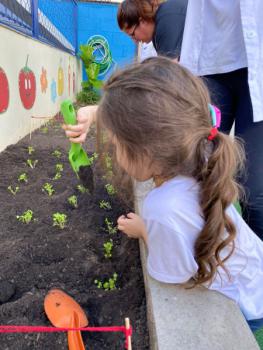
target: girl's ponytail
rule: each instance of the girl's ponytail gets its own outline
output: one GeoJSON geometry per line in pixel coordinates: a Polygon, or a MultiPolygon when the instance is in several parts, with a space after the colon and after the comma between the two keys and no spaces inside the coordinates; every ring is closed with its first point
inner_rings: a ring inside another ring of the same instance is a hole
{"type": "MultiPolygon", "coordinates": [[[[236,234],[236,229],[233,223],[226,213],[226,209],[238,198],[239,189],[237,184],[234,179],[239,164],[242,164],[242,153],[240,144],[222,133],[218,133],[212,141],[207,141],[206,147],[211,146],[210,155],[208,154],[206,159],[201,160],[200,156],[205,154],[204,150],[197,151],[197,158],[199,152],[199,159],[203,169],[199,168],[196,174],[200,185],[200,204],[205,222],[204,226],[195,243],[195,258],[198,264],[199,268],[195,278],[195,284],[199,284],[213,280],[219,266],[227,272],[224,266],[225,261],[230,257],[234,249],[234,241],[236,234]],[[230,246],[227,256],[221,257],[220,253],[226,246],[230,246]]],[[[199,147],[203,147],[202,143],[199,147]]]]}

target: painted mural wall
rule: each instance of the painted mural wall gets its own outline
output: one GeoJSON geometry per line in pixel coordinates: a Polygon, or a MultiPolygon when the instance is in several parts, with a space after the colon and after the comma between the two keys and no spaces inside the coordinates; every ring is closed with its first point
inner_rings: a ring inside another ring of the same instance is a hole
{"type": "MultiPolygon", "coordinates": [[[[136,53],[136,46],[130,38],[119,29],[117,21],[117,14],[118,4],[87,2],[83,3],[78,3],[78,41],[79,45],[89,43],[94,47],[95,51],[94,53],[98,61],[103,63],[100,78],[103,79],[107,78],[117,67],[122,67],[130,63],[135,59],[136,53]]],[[[83,70],[83,76],[86,81],[85,73],[83,70]]]]}
{"type": "Polygon", "coordinates": [[[70,98],[75,101],[76,92],[80,91],[82,76],[82,66],[80,62],[76,57],[57,49],[0,26],[0,107],[0,152],[9,145],[15,143],[30,132],[31,127],[35,128],[40,126],[30,117],[50,117],[55,115],[59,110],[61,101],[66,98],[70,98]]]}

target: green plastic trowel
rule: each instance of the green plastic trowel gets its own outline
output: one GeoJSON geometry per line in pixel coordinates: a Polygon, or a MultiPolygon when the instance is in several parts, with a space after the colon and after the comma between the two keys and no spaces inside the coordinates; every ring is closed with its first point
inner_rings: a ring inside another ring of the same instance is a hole
{"type": "MultiPolygon", "coordinates": [[[[93,192],[93,174],[91,166],[92,162],[90,158],[89,158],[87,154],[79,143],[72,143],[69,152],[69,161],[73,170],[77,175],[80,179],[84,186],[90,190],[90,192],[93,192]]],[[[64,100],[61,104],[61,112],[63,116],[65,124],[73,125],[77,124],[76,113],[73,105],[70,100],[64,100]]]]}

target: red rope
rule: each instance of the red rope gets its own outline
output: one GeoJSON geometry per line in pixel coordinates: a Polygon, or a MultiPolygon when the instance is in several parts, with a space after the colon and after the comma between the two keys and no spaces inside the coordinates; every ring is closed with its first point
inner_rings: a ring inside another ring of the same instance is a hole
{"type": "Polygon", "coordinates": [[[93,327],[71,328],[59,328],[55,327],[33,326],[27,326],[5,325],[0,325],[0,333],[52,333],[57,332],[78,331],[101,332],[123,332],[125,336],[126,340],[125,341],[125,347],[127,350],[128,346],[128,337],[132,335],[132,326],[128,329],[124,326],[102,327],[93,327]]]}

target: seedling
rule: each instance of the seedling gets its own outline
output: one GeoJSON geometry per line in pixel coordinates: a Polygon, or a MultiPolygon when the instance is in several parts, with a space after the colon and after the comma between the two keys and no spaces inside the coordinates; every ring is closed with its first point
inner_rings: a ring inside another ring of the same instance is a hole
{"type": "Polygon", "coordinates": [[[73,196],[68,197],[68,202],[72,207],[76,208],[78,207],[77,196],[75,195],[71,195],[73,196]]]}
{"type": "Polygon", "coordinates": [[[117,229],[116,225],[115,228],[113,222],[108,219],[109,218],[105,218],[106,230],[109,234],[115,234],[117,233],[117,229]]]}
{"type": "Polygon", "coordinates": [[[113,290],[117,289],[116,284],[118,275],[116,274],[118,273],[113,273],[112,277],[105,281],[104,282],[96,279],[94,282],[97,286],[97,288],[102,289],[104,289],[106,291],[113,290]]]}
{"type": "Polygon", "coordinates": [[[111,184],[106,184],[105,187],[107,191],[107,193],[111,196],[117,193],[117,192],[113,185],[111,184]]]}
{"type": "Polygon", "coordinates": [[[67,221],[67,215],[62,213],[61,213],[58,212],[53,214],[53,226],[57,226],[61,229],[64,229],[67,221]]]}
{"type": "Polygon", "coordinates": [[[41,130],[43,134],[44,132],[44,134],[48,133],[48,127],[42,127],[41,130]]]}
{"type": "Polygon", "coordinates": [[[42,191],[45,192],[50,196],[52,196],[55,191],[52,184],[48,183],[45,183],[43,186],[42,191]]]}
{"type": "Polygon", "coordinates": [[[11,185],[6,188],[14,195],[16,195],[16,194],[19,190],[19,186],[14,187],[14,189],[11,185]]]}
{"type": "Polygon", "coordinates": [[[33,146],[28,146],[28,154],[31,155],[35,152],[35,150],[33,146]]]}
{"type": "Polygon", "coordinates": [[[63,164],[59,163],[55,165],[56,172],[63,172],[63,164]]]}
{"type": "Polygon", "coordinates": [[[52,153],[52,155],[56,157],[56,158],[60,158],[62,154],[61,151],[57,150],[54,150],[52,153]]]}
{"type": "Polygon", "coordinates": [[[83,194],[89,192],[89,190],[82,185],[77,185],[77,188],[79,191],[80,192],[83,194]]]}
{"type": "Polygon", "coordinates": [[[35,168],[38,162],[38,160],[34,160],[34,161],[30,159],[27,159],[27,162],[26,162],[29,167],[33,169],[35,168]]]}
{"type": "Polygon", "coordinates": [[[112,209],[112,208],[109,202],[107,201],[101,200],[99,203],[99,207],[102,209],[112,209]]]}
{"type": "Polygon", "coordinates": [[[23,182],[27,183],[28,182],[28,178],[26,173],[23,173],[19,175],[18,180],[19,182],[23,182]]]}
{"type": "Polygon", "coordinates": [[[26,224],[30,223],[33,219],[33,211],[31,210],[26,210],[22,215],[18,215],[16,216],[17,220],[22,222],[26,224]]]}
{"type": "Polygon", "coordinates": [[[61,178],[61,173],[59,172],[57,172],[53,178],[53,180],[57,180],[61,178]]]}
{"type": "Polygon", "coordinates": [[[109,241],[108,241],[103,244],[104,252],[104,257],[107,258],[111,258],[112,256],[113,242],[111,238],[109,241]]]}

